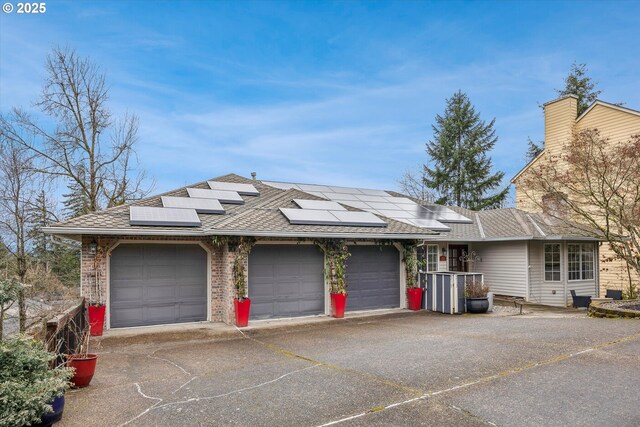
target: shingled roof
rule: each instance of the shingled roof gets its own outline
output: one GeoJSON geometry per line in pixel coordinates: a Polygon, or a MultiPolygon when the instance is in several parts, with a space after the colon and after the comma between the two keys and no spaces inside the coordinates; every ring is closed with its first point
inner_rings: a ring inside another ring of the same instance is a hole
{"type": "MultiPolygon", "coordinates": [[[[585,226],[540,213],[531,213],[515,208],[504,208],[479,211],[475,211],[459,207],[449,206],[449,208],[473,221],[472,223],[446,223],[450,230],[442,232],[437,236],[432,236],[431,239],[439,240],[472,242],[477,241],[541,240],[603,240],[596,237],[597,233],[585,226]]],[[[390,194],[397,196],[408,197],[427,208],[431,205],[394,191],[386,191],[390,194]]]]}
{"type": "MultiPolygon", "coordinates": [[[[201,227],[144,226],[130,225],[129,206],[163,207],[161,196],[189,197],[186,188],[209,188],[206,180],[202,182],[128,204],[88,214],[52,225],[43,229],[46,233],[76,238],[82,235],[134,235],[177,236],[241,235],[272,237],[322,237],[372,239],[425,239],[436,233],[429,230],[383,217],[387,227],[334,226],[314,225],[292,225],[280,212],[279,208],[297,208],[292,199],[324,200],[318,197],[295,189],[283,190],[233,174],[229,174],[211,179],[217,181],[253,184],[260,193],[257,197],[245,196],[243,205],[223,204],[226,213],[222,215],[199,213],[201,227]]],[[[351,211],[359,211],[359,209],[344,206],[351,211]]]]}

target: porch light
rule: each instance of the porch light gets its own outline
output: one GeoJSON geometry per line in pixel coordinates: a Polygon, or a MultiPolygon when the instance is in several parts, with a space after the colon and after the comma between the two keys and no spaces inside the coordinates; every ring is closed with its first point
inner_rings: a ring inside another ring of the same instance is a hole
{"type": "Polygon", "coordinates": [[[446,255],[446,247],[442,247],[442,254],[445,255],[446,255]]]}
{"type": "Polygon", "coordinates": [[[98,246],[96,241],[94,240],[93,239],[91,243],[89,243],[89,250],[90,254],[95,255],[97,252],[97,246],[98,246]]]}

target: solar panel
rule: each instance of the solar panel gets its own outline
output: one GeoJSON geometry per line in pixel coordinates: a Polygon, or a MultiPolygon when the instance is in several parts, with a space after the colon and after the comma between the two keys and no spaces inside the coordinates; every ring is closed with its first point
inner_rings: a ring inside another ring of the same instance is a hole
{"type": "Polygon", "coordinates": [[[438,205],[429,205],[425,208],[435,213],[439,216],[438,220],[443,222],[460,223],[473,223],[473,221],[466,217],[444,206],[438,205]]]}
{"type": "Polygon", "coordinates": [[[369,195],[357,195],[358,199],[365,202],[386,202],[385,198],[381,196],[369,195]]]}
{"type": "Polygon", "coordinates": [[[201,223],[195,209],[172,208],[158,207],[134,206],[130,206],[130,225],[168,226],[191,227],[201,226],[201,223]]]}
{"type": "Polygon", "coordinates": [[[353,226],[365,226],[382,227],[386,226],[386,222],[368,212],[333,211],[323,210],[300,209],[280,208],[280,210],[290,223],[296,225],[330,225],[353,226]]]}
{"type": "Polygon", "coordinates": [[[341,221],[341,225],[356,226],[367,226],[386,227],[386,222],[379,218],[375,215],[369,212],[338,211],[331,211],[330,213],[336,217],[341,221]]]}
{"type": "Polygon", "coordinates": [[[280,210],[287,218],[291,224],[298,225],[339,225],[341,221],[328,211],[324,210],[311,210],[287,208],[280,208],[280,210]]]}
{"type": "Polygon", "coordinates": [[[449,227],[443,224],[436,220],[428,219],[409,219],[415,225],[437,231],[449,231],[450,229],[449,227]]]}
{"type": "Polygon", "coordinates": [[[294,199],[293,201],[302,209],[323,210],[347,210],[338,203],[333,201],[315,200],[294,199]]]}
{"type": "Polygon", "coordinates": [[[244,204],[244,201],[240,195],[235,191],[215,190],[192,188],[187,188],[187,191],[190,197],[194,198],[215,199],[222,203],[235,204],[244,204]]]}
{"type": "Polygon", "coordinates": [[[218,214],[224,214],[225,210],[217,199],[203,198],[179,197],[163,196],[161,197],[164,208],[172,208],[195,209],[197,213],[218,214]]]}
{"type": "Polygon", "coordinates": [[[216,190],[235,191],[241,195],[255,196],[259,196],[259,193],[256,189],[252,184],[240,183],[234,183],[215,181],[207,181],[211,189],[216,190]]]}

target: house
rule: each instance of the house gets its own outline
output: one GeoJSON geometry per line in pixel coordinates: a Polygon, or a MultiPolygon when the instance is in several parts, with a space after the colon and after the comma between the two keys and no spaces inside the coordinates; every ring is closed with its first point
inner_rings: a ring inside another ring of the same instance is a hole
{"type": "MultiPolygon", "coordinates": [[[[277,182],[266,182],[271,185],[284,189],[300,189],[312,194],[365,210],[375,214],[427,228],[438,233],[425,239],[422,253],[426,272],[441,271],[458,271],[483,273],[485,282],[495,294],[522,298],[526,301],[548,305],[566,306],[571,304],[570,290],[575,290],[577,295],[598,296],[598,261],[599,241],[581,227],[577,227],[568,222],[540,213],[528,213],[518,209],[496,209],[477,212],[462,208],[420,203],[429,213],[416,219],[407,218],[405,212],[391,210],[378,202],[365,202],[346,199],[342,194],[323,191],[324,186],[277,182]]],[[[399,193],[387,190],[387,194],[397,197],[408,197],[399,193]]]]}
{"type": "MultiPolygon", "coordinates": [[[[557,158],[564,153],[566,144],[570,139],[573,132],[589,129],[598,129],[602,136],[610,139],[612,144],[624,143],[630,139],[631,135],[640,134],[640,111],[598,100],[580,115],[577,115],[577,96],[569,95],[544,104],[544,150],[534,159],[529,162],[511,181],[516,190],[516,207],[528,212],[541,212],[545,206],[544,199],[545,195],[536,193],[527,188],[526,179],[527,171],[547,158],[557,158]]],[[[626,263],[622,260],[615,260],[615,255],[607,243],[600,249],[600,259],[608,261],[600,264],[599,272],[600,278],[600,291],[603,295],[607,289],[628,289],[630,275],[626,263]]],[[[553,209],[553,202],[545,208],[553,209]]]]}
{"type": "Polygon", "coordinates": [[[423,241],[428,269],[451,270],[475,269],[484,273],[494,292],[559,305],[567,304],[568,278],[581,273],[580,282],[570,284],[582,294],[596,295],[598,286],[595,265],[598,249],[594,239],[583,236],[566,222],[555,222],[541,214],[529,214],[513,209],[478,212],[433,205],[423,206],[400,194],[380,190],[258,181],[230,174],[125,205],[81,216],[46,228],[44,232],[81,241],[81,293],[91,300],[107,304],[106,326],[112,328],[203,321],[232,323],[234,316],[232,270],[235,253],[225,244],[216,244],[221,236],[252,236],[257,240],[244,266],[248,279],[248,296],[252,299],[251,320],[329,314],[329,293],[324,274],[325,257],[314,242],[318,239],[344,239],[351,254],[347,264],[348,311],[406,307],[406,277],[400,249],[402,241],[423,241]],[[558,262],[557,253],[563,253],[563,259],[580,259],[577,263],[565,265],[558,262]],[[551,285],[544,281],[545,276],[554,281],[551,285]]]}

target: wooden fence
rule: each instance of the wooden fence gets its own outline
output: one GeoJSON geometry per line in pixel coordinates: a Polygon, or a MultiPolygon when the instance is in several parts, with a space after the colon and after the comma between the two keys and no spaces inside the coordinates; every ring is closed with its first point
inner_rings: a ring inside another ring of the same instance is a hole
{"type": "Polygon", "coordinates": [[[64,355],[74,353],[79,344],[78,340],[82,338],[83,334],[88,326],[87,310],[86,305],[85,298],[82,298],[78,304],[68,309],[59,315],[46,322],[45,326],[44,341],[48,351],[58,354],[55,364],[60,365],[66,362],[64,355]]]}

